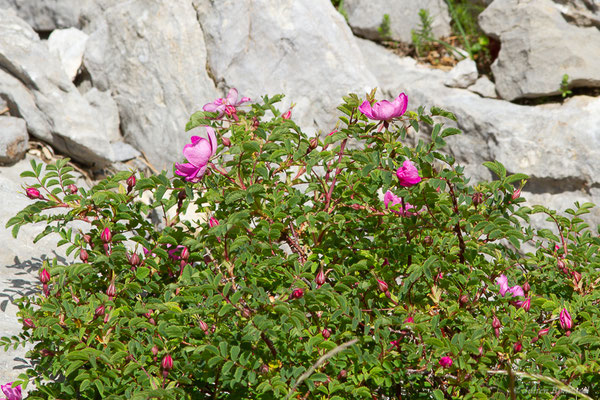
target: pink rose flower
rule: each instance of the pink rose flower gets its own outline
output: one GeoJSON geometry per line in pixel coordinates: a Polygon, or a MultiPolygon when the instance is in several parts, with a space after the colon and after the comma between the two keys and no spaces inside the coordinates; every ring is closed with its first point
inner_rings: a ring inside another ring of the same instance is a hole
{"type": "MultiPolygon", "coordinates": [[[[390,202],[392,207],[402,203],[401,198],[395,195],[391,192],[387,191],[384,196],[384,200],[385,208],[388,209],[390,202]]],[[[391,209],[393,210],[391,211],[401,216],[410,216],[417,215],[419,212],[408,211],[415,208],[414,206],[407,202],[405,202],[405,209],[403,209],[401,205],[398,210],[391,209]]]]}
{"type": "Polygon", "coordinates": [[[566,330],[570,330],[572,327],[572,319],[569,313],[566,308],[563,308],[560,313],[559,317],[559,321],[562,328],[566,330]]]}
{"type": "Polygon", "coordinates": [[[421,177],[420,177],[417,169],[414,165],[411,160],[404,160],[402,167],[398,168],[396,174],[400,182],[400,186],[409,187],[419,183],[421,181],[421,177]]]}
{"type": "Polygon", "coordinates": [[[405,112],[407,108],[407,104],[408,100],[406,94],[402,93],[392,102],[385,100],[377,102],[372,105],[366,99],[359,108],[362,113],[370,119],[387,121],[402,116],[405,112]]]}
{"type": "Polygon", "coordinates": [[[206,127],[208,135],[208,140],[197,136],[191,136],[191,143],[184,146],[183,153],[188,162],[181,164],[176,162],[176,174],[185,178],[186,181],[197,183],[205,173],[210,159],[215,154],[217,147],[216,135],[214,130],[210,127],[206,127]]]}
{"type": "Polygon", "coordinates": [[[452,357],[444,356],[446,357],[442,357],[439,361],[439,365],[445,368],[451,367],[453,363],[453,360],[450,358],[452,357]]]}
{"type": "Polygon", "coordinates": [[[2,392],[6,398],[6,400],[22,400],[22,390],[20,385],[16,386],[17,387],[12,388],[12,382],[10,382],[5,385],[0,385],[0,388],[2,392]]]}
{"type": "Polygon", "coordinates": [[[251,99],[247,97],[243,97],[238,101],[238,92],[236,88],[231,88],[226,98],[221,98],[217,99],[211,103],[208,103],[203,106],[203,110],[209,112],[217,112],[219,118],[223,116],[224,112],[231,116],[237,112],[236,107],[244,103],[251,101],[251,99]]]}

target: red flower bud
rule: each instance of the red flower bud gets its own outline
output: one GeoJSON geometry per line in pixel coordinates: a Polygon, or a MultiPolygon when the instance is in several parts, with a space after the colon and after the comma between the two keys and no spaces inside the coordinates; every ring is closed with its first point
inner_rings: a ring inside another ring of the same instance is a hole
{"type": "Polygon", "coordinates": [[[42,197],[38,189],[31,187],[30,187],[26,189],[26,196],[31,199],[42,199],[42,197]]]}
{"type": "Polygon", "coordinates": [[[161,365],[164,370],[167,371],[171,370],[173,367],[173,362],[172,357],[168,354],[166,355],[165,355],[162,361],[161,365]]]}
{"type": "Polygon", "coordinates": [[[459,301],[461,306],[466,306],[469,301],[469,299],[467,295],[462,295],[461,297],[460,295],[459,301]]]}
{"type": "Polygon", "coordinates": [[[287,111],[281,115],[282,119],[285,120],[290,119],[291,117],[291,110],[289,110],[287,111]]]}
{"type": "Polygon", "coordinates": [[[114,281],[112,281],[107,289],[106,293],[109,298],[110,299],[111,299],[116,296],[116,289],[114,281]]]}
{"type": "Polygon", "coordinates": [[[326,279],[322,269],[320,269],[315,278],[315,281],[319,287],[325,283],[326,279]]]}
{"type": "Polygon", "coordinates": [[[531,299],[529,296],[523,303],[521,306],[524,310],[528,312],[530,310],[531,304],[531,299]]]}
{"type": "Polygon", "coordinates": [[[439,361],[439,365],[445,368],[448,368],[452,366],[453,362],[454,361],[450,358],[452,357],[444,356],[446,357],[442,357],[439,361]]]}
{"type": "Polygon", "coordinates": [[[525,294],[527,294],[530,290],[530,284],[528,282],[524,282],[526,283],[522,286],[522,288],[525,294]]]}
{"type": "Polygon", "coordinates": [[[215,217],[211,217],[209,220],[209,227],[212,228],[221,224],[219,222],[215,217]]]}
{"type": "Polygon", "coordinates": [[[82,248],[80,251],[80,256],[79,254],[80,259],[83,263],[87,263],[88,261],[88,252],[84,249],[82,248]]]}
{"type": "Polygon", "coordinates": [[[70,194],[76,194],[78,191],[78,189],[76,185],[75,184],[71,184],[67,186],[68,191],[69,189],[70,194]]]}
{"type": "Polygon", "coordinates": [[[187,247],[183,247],[180,254],[181,259],[186,260],[188,260],[189,256],[189,251],[187,247]]]}
{"type": "Polygon", "coordinates": [[[563,308],[560,313],[559,317],[559,321],[562,328],[566,330],[570,330],[572,327],[572,319],[566,308],[563,308]]]}
{"type": "Polygon", "coordinates": [[[231,146],[231,142],[229,138],[225,137],[222,137],[221,139],[222,143],[225,147],[229,147],[231,146]]]}
{"type": "Polygon", "coordinates": [[[135,187],[136,183],[136,179],[135,174],[133,174],[126,180],[127,186],[127,191],[130,192],[135,187]]]}
{"type": "Polygon", "coordinates": [[[518,341],[514,343],[513,348],[514,352],[517,353],[521,351],[522,349],[522,343],[519,341],[518,341]]]}
{"type": "Polygon", "coordinates": [[[23,324],[24,324],[26,328],[35,328],[35,325],[31,318],[26,318],[23,320],[23,324]]]}
{"type": "Polygon", "coordinates": [[[492,327],[495,329],[497,329],[501,327],[501,323],[497,317],[495,316],[494,315],[492,323],[492,327]]]}
{"type": "Polygon", "coordinates": [[[106,227],[101,234],[101,239],[104,243],[108,243],[110,242],[112,238],[112,234],[109,228],[107,227],[106,227]]]}
{"type": "Polygon", "coordinates": [[[414,323],[414,320],[412,316],[410,316],[406,318],[403,322],[404,323],[414,323]]]}
{"type": "Polygon", "coordinates": [[[137,253],[132,253],[129,258],[129,264],[133,267],[138,266],[140,263],[140,258],[137,253]]]}
{"type": "Polygon", "coordinates": [[[206,333],[207,333],[208,329],[208,327],[206,323],[204,321],[200,320],[199,325],[202,330],[206,333]]]}
{"type": "Polygon", "coordinates": [[[310,150],[311,149],[315,149],[318,145],[318,139],[316,138],[312,138],[309,143],[310,150]]]}
{"type": "Polygon", "coordinates": [[[559,259],[557,262],[557,266],[560,270],[564,270],[565,268],[565,264],[563,260],[559,259]]]}
{"type": "Polygon", "coordinates": [[[545,328],[538,331],[538,336],[544,336],[549,333],[549,328],[545,328]]]}
{"type": "Polygon", "coordinates": [[[331,336],[331,332],[326,328],[324,328],[321,333],[322,335],[325,339],[326,340],[331,336]]]}
{"type": "Polygon", "coordinates": [[[103,305],[99,305],[95,310],[95,317],[99,317],[104,315],[105,313],[105,306],[103,305]]]}
{"type": "Polygon", "coordinates": [[[157,346],[158,345],[154,345],[151,350],[151,351],[154,357],[155,356],[158,354],[159,350],[157,346]]]}
{"type": "Polygon", "coordinates": [[[388,292],[388,285],[385,281],[378,279],[377,278],[378,286],[379,290],[385,293],[386,292],[388,292]]]}
{"type": "Polygon", "coordinates": [[[44,268],[40,271],[39,278],[42,284],[47,284],[50,280],[51,278],[49,273],[46,268],[44,268]]]}
{"type": "Polygon", "coordinates": [[[514,191],[511,197],[513,199],[511,200],[515,200],[520,197],[521,193],[521,188],[515,190],[514,191]]]}
{"type": "Polygon", "coordinates": [[[293,289],[292,295],[291,297],[295,299],[299,299],[303,297],[304,295],[304,291],[302,288],[298,288],[294,290],[293,289]]]}
{"type": "Polygon", "coordinates": [[[472,195],[472,199],[473,203],[476,207],[483,202],[483,193],[479,192],[477,192],[472,195]]]}
{"type": "Polygon", "coordinates": [[[342,369],[338,374],[338,379],[341,381],[345,380],[347,376],[347,371],[344,369],[342,369]]]}
{"type": "Polygon", "coordinates": [[[494,332],[496,337],[499,338],[500,334],[500,332],[499,328],[494,328],[494,332]]]}

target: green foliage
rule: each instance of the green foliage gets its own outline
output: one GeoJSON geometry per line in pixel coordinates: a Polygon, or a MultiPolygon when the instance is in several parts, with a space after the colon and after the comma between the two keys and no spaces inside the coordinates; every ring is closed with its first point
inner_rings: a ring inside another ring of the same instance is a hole
{"type": "Polygon", "coordinates": [[[568,74],[564,74],[562,78],[562,80],[560,84],[560,89],[561,95],[564,99],[565,98],[569,96],[573,93],[569,88],[569,76],[568,74]]]}
{"type": "Polygon", "coordinates": [[[338,12],[343,16],[346,21],[348,21],[348,16],[347,12],[344,7],[344,0],[331,0],[331,2],[338,12]]]}
{"type": "Polygon", "coordinates": [[[472,59],[475,59],[477,54],[480,57],[489,57],[489,51],[487,47],[489,43],[489,38],[480,30],[477,20],[478,16],[486,7],[484,2],[469,0],[446,0],[452,20],[452,27],[455,34],[461,38],[461,42],[472,59]]]}
{"type": "Polygon", "coordinates": [[[419,28],[418,30],[412,30],[412,42],[415,47],[415,51],[418,57],[420,57],[426,52],[430,51],[431,47],[431,43],[436,39],[433,38],[432,27],[432,20],[427,9],[420,9],[418,14],[420,19],[419,28]]]}
{"type": "Polygon", "coordinates": [[[389,14],[384,14],[380,25],[377,29],[381,39],[385,40],[389,40],[391,38],[390,19],[389,14]]]}
{"type": "Polygon", "coordinates": [[[66,185],[72,178],[64,160],[45,167],[36,163],[22,176],[34,180],[47,199],[35,201],[7,223],[15,234],[24,223],[43,223],[73,259],[63,264],[55,259],[43,265],[52,276],[44,292],[16,300],[25,330],[17,336],[0,339],[5,347],[31,344],[28,356],[34,366],[21,376],[22,384],[35,383],[30,399],[351,399],[505,399],[518,393],[520,399],[598,398],[600,394],[600,290],[600,240],[581,219],[592,204],[577,205],[564,216],[543,207],[525,208],[515,186],[528,178],[522,174],[510,174],[499,161],[485,164],[499,179],[471,185],[451,156],[442,153],[446,138],[460,132],[440,122],[455,115],[438,108],[415,110],[392,122],[369,121],[357,110],[363,99],[349,94],[340,106],[340,129],[322,138],[309,138],[291,119],[282,119],[276,107],[281,95],[252,105],[251,110],[216,119],[216,113],[195,113],[186,128],[209,124],[215,128],[220,143],[205,176],[196,184],[164,172],[155,176],[137,175],[137,182],[132,186],[129,172],[121,172],[73,195],[66,185]],[[511,295],[500,296],[496,279],[505,274],[510,285],[528,286],[529,310],[522,308],[511,295]],[[423,181],[411,186],[401,186],[395,172],[409,159],[416,166],[423,181]],[[410,147],[403,143],[410,129],[431,131],[431,139],[410,147]],[[529,223],[531,214],[546,214],[554,229],[534,229],[529,223]],[[570,310],[573,326],[565,330],[557,319],[562,308],[570,310]],[[386,206],[381,199],[388,190],[400,198],[400,204],[386,206]],[[89,224],[82,232],[70,227],[75,220],[89,224]],[[451,357],[452,366],[440,366],[441,357],[451,357]],[[173,360],[172,369],[161,364],[168,354],[173,360]],[[492,325],[494,317],[501,323],[496,331],[492,325]],[[113,237],[101,236],[107,227],[113,237]]]}

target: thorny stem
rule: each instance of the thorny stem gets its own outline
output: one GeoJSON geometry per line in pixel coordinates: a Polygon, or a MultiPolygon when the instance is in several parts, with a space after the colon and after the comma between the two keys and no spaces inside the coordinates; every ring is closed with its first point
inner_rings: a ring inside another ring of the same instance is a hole
{"type": "Polygon", "coordinates": [[[326,201],[325,209],[327,210],[329,207],[335,184],[338,176],[341,171],[341,167],[339,165],[341,161],[348,138],[347,140],[347,138],[342,141],[338,155],[338,162],[337,160],[338,165],[335,172],[332,183],[327,194],[326,201]]]}
{"type": "MultiPolygon", "coordinates": [[[[462,233],[460,225],[460,219],[456,224],[454,228],[456,234],[459,241],[459,259],[462,264],[465,264],[465,259],[464,255],[466,248],[464,240],[462,236],[462,233]]],[[[448,184],[452,201],[455,214],[459,216],[459,211],[457,199],[454,191],[452,183],[447,179],[445,179],[448,184]]]]}

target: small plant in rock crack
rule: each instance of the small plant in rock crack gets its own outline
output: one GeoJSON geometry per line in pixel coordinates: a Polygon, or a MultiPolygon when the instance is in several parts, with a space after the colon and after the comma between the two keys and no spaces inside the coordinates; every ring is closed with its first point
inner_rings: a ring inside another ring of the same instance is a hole
{"type": "Polygon", "coordinates": [[[560,89],[561,95],[563,99],[567,97],[572,95],[573,93],[569,88],[569,76],[568,74],[564,74],[562,78],[562,80],[560,84],[560,89]]]}
{"type": "Polygon", "coordinates": [[[593,205],[579,205],[563,216],[543,207],[524,208],[520,190],[526,175],[511,174],[498,162],[485,163],[499,179],[471,186],[452,156],[442,153],[446,138],[460,132],[440,122],[454,115],[440,109],[407,111],[408,99],[403,93],[391,101],[345,96],[338,127],[323,137],[308,137],[293,120],[291,110],[281,113],[275,106],[282,96],[266,97],[255,103],[233,91],[193,114],[186,128],[200,128],[206,135],[192,136],[172,172],[150,176],[122,171],[89,189],[75,188],[65,160],[46,166],[35,163],[23,176],[36,182],[23,191],[33,202],[7,223],[16,235],[23,224],[39,223],[47,225],[38,238],[55,233],[71,261],[45,263],[39,275],[40,293],[16,300],[24,332],[0,342],[6,346],[30,345],[31,367],[13,385],[30,385],[29,399],[399,399],[518,398],[522,399],[597,398],[600,394],[600,289],[600,239],[579,218],[593,205]],[[432,131],[430,139],[411,147],[404,144],[408,134],[425,126],[432,131]],[[532,213],[544,213],[554,225],[554,230],[532,228],[528,221],[532,213]],[[156,209],[165,220],[158,228],[147,216],[156,209]]]}
{"type": "Polygon", "coordinates": [[[391,39],[391,33],[390,18],[389,14],[384,14],[380,25],[377,29],[379,35],[382,40],[387,40],[391,39]]]}

